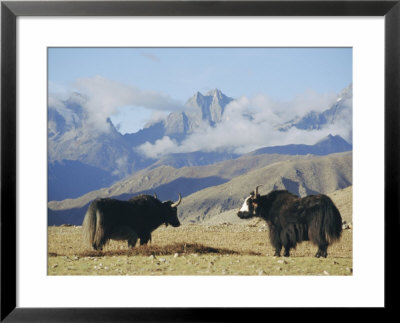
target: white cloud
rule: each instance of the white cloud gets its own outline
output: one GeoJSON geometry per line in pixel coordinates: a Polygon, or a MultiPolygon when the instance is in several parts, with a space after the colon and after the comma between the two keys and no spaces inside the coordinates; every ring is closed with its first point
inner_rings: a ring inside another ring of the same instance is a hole
{"type": "Polygon", "coordinates": [[[65,106],[61,99],[53,95],[49,95],[48,100],[48,106],[57,109],[65,109],[65,106]]]}
{"type": "MultiPolygon", "coordinates": [[[[184,140],[179,143],[167,136],[160,139],[153,143],[148,142],[138,147],[138,151],[148,157],[157,158],[170,153],[181,153],[201,150],[206,151],[214,151],[223,149],[238,153],[246,153],[261,147],[291,144],[313,144],[329,134],[340,135],[349,142],[352,142],[352,121],[351,114],[340,116],[335,123],[320,130],[307,131],[291,128],[285,132],[279,131],[277,127],[297,116],[302,116],[311,110],[320,112],[329,108],[336,100],[337,96],[332,94],[319,94],[312,91],[308,91],[290,101],[284,102],[276,101],[265,95],[257,95],[253,97],[242,96],[226,106],[222,121],[214,127],[204,124],[199,127],[184,140]]],[[[98,76],[90,78],[80,79],[76,81],[76,90],[84,95],[85,101],[82,96],[78,96],[79,102],[83,108],[86,116],[85,124],[90,131],[96,130],[102,132],[110,130],[106,119],[117,113],[119,108],[129,106],[137,120],[135,113],[143,112],[143,108],[147,109],[147,126],[165,118],[170,111],[184,110],[180,103],[161,93],[141,90],[135,87],[115,82],[98,76]]],[[[63,102],[49,95],[49,104],[63,111],[63,102]]],[[[130,123],[128,116],[120,115],[118,126],[122,122],[130,123]]]]}
{"type": "Polygon", "coordinates": [[[164,94],[152,91],[144,91],[136,87],[127,85],[104,78],[100,76],[89,78],[83,78],[76,81],[75,86],[77,91],[86,95],[88,99],[83,106],[87,113],[87,125],[99,131],[108,131],[108,125],[106,121],[109,117],[117,112],[118,108],[125,106],[137,106],[160,111],[171,111],[183,109],[181,104],[164,94]]]}
{"type": "Polygon", "coordinates": [[[153,144],[148,142],[141,146],[139,151],[149,157],[159,157],[169,153],[188,152],[200,150],[205,151],[215,151],[221,149],[228,149],[233,152],[240,153],[245,153],[262,147],[292,144],[314,144],[322,138],[330,134],[339,135],[351,143],[351,131],[352,127],[351,116],[343,116],[334,124],[319,130],[301,130],[294,127],[285,132],[279,131],[277,126],[293,118],[297,115],[303,115],[312,110],[321,111],[328,109],[337,97],[330,94],[326,94],[319,96],[315,93],[310,91],[303,95],[297,97],[290,102],[276,102],[265,96],[259,95],[252,98],[242,97],[230,103],[225,110],[222,122],[213,127],[209,126],[198,129],[179,144],[167,137],[157,141],[153,144]]]}
{"type": "Polygon", "coordinates": [[[141,153],[150,158],[158,158],[162,156],[172,152],[176,152],[180,151],[180,149],[176,142],[169,137],[168,136],[164,136],[163,138],[158,140],[153,144],[147,142],[139,147],[138,148],[137,150],[141,153]]]}

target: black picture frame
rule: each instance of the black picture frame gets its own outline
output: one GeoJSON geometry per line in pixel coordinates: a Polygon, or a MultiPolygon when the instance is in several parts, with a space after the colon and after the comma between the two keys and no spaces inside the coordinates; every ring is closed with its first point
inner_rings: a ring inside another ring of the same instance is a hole
{"type": "MultiPolygon", "coordinates": [[[[259,1],[77,1],[70,2],[50,1],[2,1],[1,6],[1,286],[1,321],[10,322],[81,322],[92,321],[101,322],[152,321],[156,322],[177,321],[236,321],[242,316],[244,309],[210,308],[206,309],[184,308],[59,308],[16,308],[17,293],[16,288],[16,206],[16,165],[17,161],[16,150],[16,53],[17,34],[16,21],[19,16],[384,16],[385,22],[385,182],[385,304],[384,310],[396,309],[395,296],[390,291],[398,286],[399,274],[395,272],[396,251],[397,247],[394,237],[398,237],[399,229],[399,208],[400,204],[399,183],[400,175],[399,168],[400,156],[399,137],[400,83],[400,0],[362,1],[334,1],[330,0],[300,1],[274,1],[263,0],[259,1]]],[[[255,320],[263,309],[247,309],[255,320]]]]}

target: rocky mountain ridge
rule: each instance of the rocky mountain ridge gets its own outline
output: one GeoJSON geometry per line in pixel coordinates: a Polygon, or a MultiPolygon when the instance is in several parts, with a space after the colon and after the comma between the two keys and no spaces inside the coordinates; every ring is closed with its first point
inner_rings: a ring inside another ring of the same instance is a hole
{"type": "MultiPolygon", "coordinates": [[[[145,156],[136,148],[147,142],[153,144],[161,138],[167,137],[179,143],[201,126],[214,127],[220,123],[226,108],[234,99],[227,96],[217,88],[204,94],[197,92],[185,104],[185,110],[170,113],[166,118],[154,123],[150,123],[136,133],[121,135],[108,118],[106,131],[96,131],[88,125],[87,113],[84,107],[88,99],[85,95],[74,93],[66,101],[49,100],[48,115],[48,141],[49,181],[49,198],[59,200],[85,193],[103,187],[107,187],[120,180],[147,168],[153,169],[163,165],[168,165],[178,168],[186,166],[208,165],[231,159],[237,159],[240,155],[228,150],[221,149],[216,151],[193,151],[185,153],[174,153],[152,158],[145,156]],[[104,180],[95,181],[88,175],[102,174],[104,180]],[[79,190],[74,191],[75,183],[82,183],[79,190]]],[[[327,137],[328,141],[317,145],[295,145],[268,147],[262,148],[252,154],[276,153],[290,155],[303,154],[311,154],[322,155],[351,150],[351,144],[345,143],[336,136],[327,137]]],[[[339,115],[335,111],[351,113],[351,104],[344,105],[340,102],[349,102],[352,96],[352,86],[344,93],[336,105],[327,110],[326,115],[339,115]]],[[[293,122],[284,126],[281,130],[285,131],[291,127],[300,126],[299,122],[293,122]]],[[[313,123],[314,118],[309,118],[309,123],[313,123]]]]}

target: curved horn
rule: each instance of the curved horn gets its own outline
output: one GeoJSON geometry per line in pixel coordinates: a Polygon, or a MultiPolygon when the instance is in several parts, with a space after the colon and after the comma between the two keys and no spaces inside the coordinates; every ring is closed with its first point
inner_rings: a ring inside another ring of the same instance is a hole
{"type": "Polygon", "coordinates": [[[176,207],[180,204],[182,200],[181,195],[182,194],[178,193],[179,197],[178,201],[172,204],[171,207],[176,207]]]}
{"type": "Polygon", "coordinates": [[[258,194],[258,188],[264,185],[259,185],[257,186],[256,187],[254,191],[254,195],[257,196],[258,194]]]}

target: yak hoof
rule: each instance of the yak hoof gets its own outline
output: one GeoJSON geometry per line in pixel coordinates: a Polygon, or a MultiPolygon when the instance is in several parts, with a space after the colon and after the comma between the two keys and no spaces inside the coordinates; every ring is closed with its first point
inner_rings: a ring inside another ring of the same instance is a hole
{"type": "Polygon", "coordinates": [[[92,245],[93,249],[97,251],[102,251],[102,247],[94,245],[92,245]]]}

